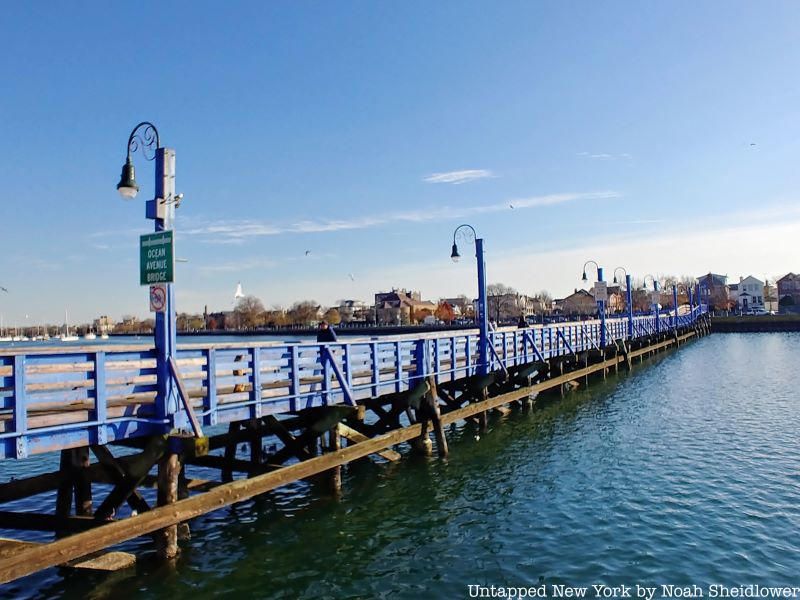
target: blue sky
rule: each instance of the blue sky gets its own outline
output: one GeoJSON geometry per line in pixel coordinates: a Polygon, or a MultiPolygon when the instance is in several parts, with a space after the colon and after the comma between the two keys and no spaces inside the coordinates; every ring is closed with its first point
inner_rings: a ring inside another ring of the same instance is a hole
{"type": "Polygon", "coordinates": [[[153,165],[134,155],[142,191],[134,202],[121,202],[115,190],[130,129],[142,119],[155,122],[164,144],[177,150],[177,190],[186,194],[177,219],[177,279],[178,310],[229,309],[237,281],[271,307],[310,297],[326,304],[345,297],[369,300],[374,292],[400,286],[420,289],[426,298],[475,293],[474,264],[448,260],[453,229],[461,222],[471,222],[486,241],[488,278],[531,293],[544,288],[559,296],[580,285],[581,265],[588,259],[642,274],[715,272],[772,277],[800,267],[794,243],[800,233],[800,111],[800,48],[796,42],[800,4],[728,2],[466,2],[118,3],[7,4],[0,27],[4,50],[0,55],[0,170],[3,222],[0,309],[6,323],[62,320],[65,307],[75,322],[99,315],[147,314],[147,292],[138,285],[138,235],[150,231],[142,200],[152,196],[153,165]]]}

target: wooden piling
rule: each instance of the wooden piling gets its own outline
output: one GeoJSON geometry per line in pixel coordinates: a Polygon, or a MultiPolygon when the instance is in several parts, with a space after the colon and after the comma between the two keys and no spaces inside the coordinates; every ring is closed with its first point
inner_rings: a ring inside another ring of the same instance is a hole
{"type": "Polygon", "coordinates": [[[222,470],[221,477],[222,482],[229,482],[233,480],[233,465],[236,458],[237,434],[241,426],[240,422],[231,422],[228,427],[229,441],[226,443],[224,453],[224,460],[227,466],[222,470]]]}
{"type": "MultiPolygon", "coordinates": [[[[328,471],[329,475],[328,479],[330,491],[337,497],[341,494],[342,486],[342,477],[341,473],[342,469],[342,465],[336,465],[328,471]]],[[[328,431],[328,443],[327,448],[328,452],[336,452],[341,449],[341,440],[339,430],[339,425],[337,424],[328,431]]]]}
{"type": "MultiPolygon", "coordinates": [[[[482,433],[486,432],[488,428],[488,411],[483,411],[478,415],[478,419],[479,431],[482,433]]],[[[480,394],[480,399],[479,401],[483,402],[487,400],[489,396],[488,388],[482,387],[480,394]]]]}
{"type": "Polygon", "coordinates": [[[88,447],[80,447],[72,450],[71,460],[74,476],[75,504],[75,514],[78,516],[88,516],[92,514],[92,494],[91,481],[88,470],[91,464],[88,447]]]}
{"type": "Polygon", "coordinates": [[[425,402],[427,408],[428,416],[432,424],[437,444],[438,457],[447,457],[449,451],[448,445],[441,421],[441,414],[437,398],[438,396],[436,382],[434,376],[428,377],[429,391],[426,395],[425,402]]]}
{"type": "MultiPolygon", "coordinates": [[[[164,506],[172,504],[178,501],[178,483],[181,467],[180,457],[176,452],[168,451],[160,460],[158,464],[158,487],[157,492],[158,506],[164,506]]],[[[160,559],[173,559],[178,555],[177,534],[177,523],[166,526],[156,534],[157,553],[160,559]]]]}

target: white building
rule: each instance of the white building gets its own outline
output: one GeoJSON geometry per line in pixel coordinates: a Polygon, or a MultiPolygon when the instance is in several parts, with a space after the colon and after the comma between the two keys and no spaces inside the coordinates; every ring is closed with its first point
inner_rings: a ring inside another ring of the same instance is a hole
{"type": "Polygon", "coordinates": [[[342,322],[347,323],[354,321],[366,320],[367,316],[371,316],[373,312],[372,308],[364,301],[351,299],[342,299],[344,300],[339,300],[337,308],[342,322]]]}
{"type": "Polygon", "coordinates": [[[764,282],[752,276],[749,276],[745,278],[741,278],[737,287],[735,298],[733,296],[733,292],[731,299],[736,301],[738,309],[744,311],[752,309],[764,309],[764,282]]]}

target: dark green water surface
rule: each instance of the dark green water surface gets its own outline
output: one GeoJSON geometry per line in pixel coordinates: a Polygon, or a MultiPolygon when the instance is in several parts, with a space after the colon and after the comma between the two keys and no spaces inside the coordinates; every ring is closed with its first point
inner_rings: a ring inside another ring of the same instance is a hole
{"type": "MultiPolygon", "coordinates": [[[[489,431],[479,436],[470,424],[450,430],[451,455],[447,460],[408,458],[396,464],[361,463],[345,468],[343,498],[337,501],[305,482],[192,522],[192,535],[175,567],[160,566],[146,556],[135,569],[107,577],[48,570],[0,589],[8,597],[142,598],[469,598],[469,584],[512,586],[619,584],[632,585],[800,585],[800,508],[798,431],[800,334],[716,334],[636,366],[632,374],[613,376],[532,412],[492,418],[489,431]]],[[[140,554],[152,551],[149,539],[122,546],[140,554]]]]}

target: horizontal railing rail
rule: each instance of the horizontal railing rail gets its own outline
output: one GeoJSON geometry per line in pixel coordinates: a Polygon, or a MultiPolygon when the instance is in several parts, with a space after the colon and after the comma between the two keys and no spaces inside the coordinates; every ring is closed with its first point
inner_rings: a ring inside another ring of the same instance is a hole
{"type": "MultiPolygon", "coordinates": [[[[478,330],[456,330],[325,343],[307,342],[270,342],[179,345],[176,363],[189,404],[202,427],[333,404],[352,404],[358,401],[411,389],[431,375],[440,383],[478,374],[481,364],[478,330]]],[[[108,345],[59,351],[27,349],[0,355],[0,445],[2,458],[21,458],[50,451],[109,442],[170,431],[174,421],[156,415],[176,415],[185,409],[178,398],[169,397],[163,410],[157,410],[156,351],[144,345],[118,346],[108,345]]],[[[603,326],[607,342],[644,337],[692,325],[707,309],[696,306],[683,315],[665,314],[556,323],[516,329],[506,328],[491,332],[488,371],[498,371],[558,356],[600,349],[603,326]]]]}

